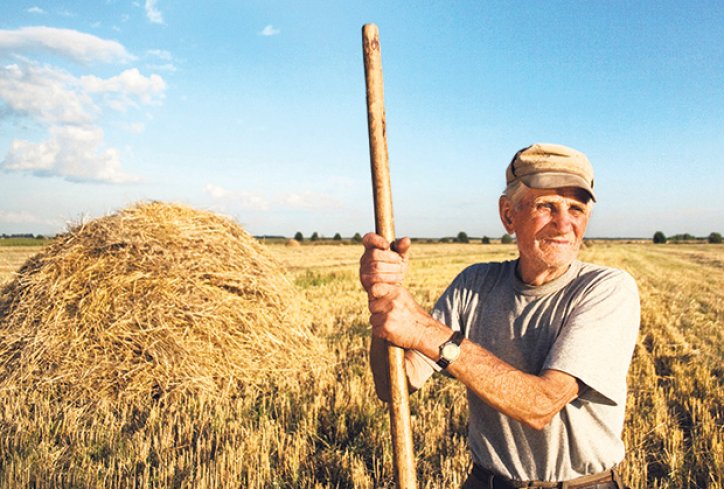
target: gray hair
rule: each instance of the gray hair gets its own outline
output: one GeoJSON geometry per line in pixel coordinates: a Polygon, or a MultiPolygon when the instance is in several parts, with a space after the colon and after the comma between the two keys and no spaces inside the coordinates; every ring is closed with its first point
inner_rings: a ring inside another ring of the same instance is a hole
{"type": "Polygon", "coordinates": [[[519,206],[528,187],[521,181],[517,180],[508,185],[504,190],[503,195],[507,197],[512,203],[515,207],[519,206]]]}

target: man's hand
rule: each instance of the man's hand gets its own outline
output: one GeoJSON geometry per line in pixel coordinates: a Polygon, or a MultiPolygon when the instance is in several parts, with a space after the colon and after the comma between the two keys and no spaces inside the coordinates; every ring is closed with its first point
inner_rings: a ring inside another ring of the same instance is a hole
{"type": "Polygon", "coordinates": [[[434,321],[414,300],[407,290],[402,287],[408,267],[410,241],[407,237],[396,241],[393,246],[383,237],[373,233],[367,233],[363,239],[365,251],[360,261],[360,281],[368,293],[372,339],[370,346],[370,364],[374,379],[376,392],[380,399],[388,403],[391,399],[389,377],[389,367],[386,342],[407,349],[405,356],[405,369],[411,393],[416,390],[433,374],[433,369],[410,350],[421,348],[422,338],[428,329],[420,325],[421,321],[434,321]]]}
{"type": "Polygon", "coordinates": [[[370,320],[373,335],[390,343],[405,349],[420,350],[425,336],[432,320],[429,314],[420,307],[408,291],[401,286],[382,283],[377,283],[372,285],[368,293],[369,300],[370,320]]]}
{"type": "Polygon", "coordinates": [[[411,243],[408,237],[395,241],[393,248],[384,237],[369,232],[363,239],[365,251],[360,261],[360,281],[368,294],[371,326],[373,336],[405,349],[426,350],[422,342],[443,338],[440,343],[445,340],[448,329],[439,324],[422,308],[417,304],[412,296],[402,285],[408,266],[408,257],[411,243]],[[430,336],[431,330],[442,329],[442,333],[430,336]]]}
{"type": "Polygon", "coordinates": [[[394,285],[400,285],[404,280],[408,266],[408,256],[411,243],[409,238],[402,238],[394,242],[394,247],[383,237],[373,233],[368,233],[362,238],[365,251],[360,260],[360,280],[365,290],[369,293],[371,286],[377,283],[384,283],[394,285]]]}

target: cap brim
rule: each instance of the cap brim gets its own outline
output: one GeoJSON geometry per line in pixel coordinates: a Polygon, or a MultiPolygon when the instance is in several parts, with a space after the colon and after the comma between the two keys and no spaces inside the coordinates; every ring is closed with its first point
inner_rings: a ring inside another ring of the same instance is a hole
{"type": "Polygon", "coordinates": [[[566,173],[538,173],[520,177],[519,180],[532,188],[541,188],[545,189],[567,187],[575,187],[580,188],[588,192],[595,203],[597,200],[595,194],[590,184],[583,178],[577,175],[566,173]]]}

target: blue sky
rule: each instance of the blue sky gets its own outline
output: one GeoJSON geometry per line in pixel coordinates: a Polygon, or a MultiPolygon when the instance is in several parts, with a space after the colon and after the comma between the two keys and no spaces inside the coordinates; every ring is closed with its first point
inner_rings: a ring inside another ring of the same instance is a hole
{"type": "Polygon", "coordinates": [[[535,142],[562,143],[585,152],[595,167],[598,199],[588,237],[650,237],[656,231],[702,235],[724,230],[722,146],[724,136],[724,2],[673,2],[329,2],[141,0],[74,1],[4,0],[0,6],[0,233],[57,233],[74,223],[118,210],[140,200],[175,201],[233,216],[253,234],[350,235],[373,228],[361,42],[361,25],[374,21],[380,28],[391,171],[397,235],[440,237],[458,234],[498,237],[504,232],[497,216],[497,199],[504,185],[504,168],[516,150],[535,142]]]}

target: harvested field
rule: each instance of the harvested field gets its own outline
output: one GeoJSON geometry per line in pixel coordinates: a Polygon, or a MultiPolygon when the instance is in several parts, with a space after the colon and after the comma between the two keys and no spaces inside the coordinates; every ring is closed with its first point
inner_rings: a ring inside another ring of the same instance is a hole
{"type": "MultiPolygon", "coordinates": [[[[312,304],[312,332],[325,344],[334,362],[330,367],[312,372],[306,380],[215,403],[191,398],[173,407],[154,400],[143,414],[108,403],[91,418],[79,416],[72,399],[37,397],[20,402],[7,394],[0,399],[0,487],[56,487],[60,484],[88,487],[209,487],[368,488],[391,487],[391,457],[386,406],[376,400],[367,364],[368,328],[365,296],[358,285],[356,268],[362,246],[290,246],[268,246],[269,253],[283,264],[288,281],[312,304]]],[[[642,328],[629,377],[630,390],[624,439],[629,448],[624,473],[632,488],[723,488],[724,461],[722,361],[722,307],[724,296],[724,247],[711,245],[666,245],[595,243],[582,252],[585,260],[626,269],[637,279],[642,296],[642,328]]],[[[438,377],[412,397],[413,426],[421,488],[449,488],[461,484],[470,463],[465,446],[466,402],[463,388],[454,381],[438,377]]],[[[409,287],[422,304],[429,308],[445,286],[465,266],[476,261],[509,259],[516,255],[512,245],[415,244],[409,287]]],[[[7,255],[0,248],[0,264],[7,255]]],[[[13,278],[6,273],[0,280],[13,278]]]]}
{"type": "Polygon", "coordinates": [[[42,250],[36,246],[14,246],[12,247],[0,247],[0,285],[11,280],[24,262],[31,256],[42,250]]]}

